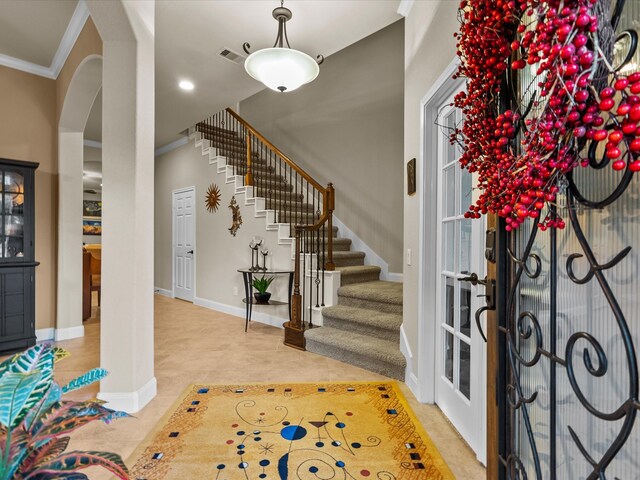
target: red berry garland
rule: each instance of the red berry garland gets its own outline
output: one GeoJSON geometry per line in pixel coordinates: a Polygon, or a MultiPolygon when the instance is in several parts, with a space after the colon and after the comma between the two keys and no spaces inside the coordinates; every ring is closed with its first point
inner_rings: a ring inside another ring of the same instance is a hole
{"type": "MultiPolygon", "coordinates": [[[[505,218],[507,231],[517,228],[528,218],[539,218],[546,204],[555,202],[560,178],[578,165],[588,166],[588,160],[580,156],[585,140],[606,141],[606,157],[617,171],[628,167],[633,172],[640,171],[640,73],[614,78],[613,85],[596,92],[592,84],[600,62],[608,62],[598,45],[598,19],[594,12],[595,0],[463,0],[460,5],[462,23],[460,32],[456,34],[458,54],[462,60],[457,76],[468,77],[467,89],[456,96],[454,104],[464,112],[464,125],[452,133],[450,141],[463,143],[465,149],[459,161],[462,167],[478,174],[479,199],[464,216],[473,219],[490,212],[505,218]],[[500,93],[507,69],[519,70],[528,66],[534,70],[539,79],[535,109],[538,117],[522,122],[519,108],[498,113],[500,93]],[[519,125],[524,124],[520,152],[513,145],[519,125]],[[521,20],[528,18],[533,20],[528,28],[521,20]]],[[[553,209],[540,223],[541,230],[550,227],[564,228],[564,222],[553,209]]]]}

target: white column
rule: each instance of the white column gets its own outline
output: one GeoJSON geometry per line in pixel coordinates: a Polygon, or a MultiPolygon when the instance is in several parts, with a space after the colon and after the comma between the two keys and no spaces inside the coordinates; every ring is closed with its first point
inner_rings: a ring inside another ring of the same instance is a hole
{"type": "Polygon", "coordinates": [[[58,145],[60,158],[65,160],[59,162],[58,243],[58,258],[57,281],[58,286],[57,321],[55,339],[62,340],[84,336],[84,330],[82,322],[82,232],[83,164],[83,132],[60,132],[58,145]]]}
{"type": "Polygon", "coordinates": [[[99,398],[107,401],[109,407],[130,412],[140,411],[156,394],[156,381],[154,375],[153,249],[154,153],[154,69],[153,2],[97,2],[91,1],[89,5],[103,40],[103,194],[101,366],[111,372],[101,383],[99,398]],[[106,22],[105,17],[126,14],[130,30],[106,22]]]}

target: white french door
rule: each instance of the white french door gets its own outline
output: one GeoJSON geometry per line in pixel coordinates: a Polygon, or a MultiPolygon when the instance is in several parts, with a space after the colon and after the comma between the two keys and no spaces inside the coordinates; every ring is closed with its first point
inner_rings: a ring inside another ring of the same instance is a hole
{"type": "Polygon", "coordinates": [[[194,257],[195,253],[195,187],[173,192],[173,265],[174,297],[193,302],[194,298],[194,289],[195,267],[194,257]]]}
{"type": "Polygon", "coordinates": [[[485,303],[479,296],[484,294],[484,287],[463,280],[474,272],[482,280],[485,275],[484,244],[485,219],[464,219],[464,214],[473,202],[474,177],[466,170],[462,170],[457,161],[460,155],[459,147],[450,144],[448,135],[455,128],[461,126],[462,113],[451,105],[453,97],[443,102],[439,110],[438,123],[444,126],[438,136],[437,150],[438,154],[437,236],[436,299],[436,378],[435,399],[440,408],[475,452],[479,460],[484,462],[486,455],[485,426],[486,355],[484,342],[477,327],[474,314],[485,303]]]}

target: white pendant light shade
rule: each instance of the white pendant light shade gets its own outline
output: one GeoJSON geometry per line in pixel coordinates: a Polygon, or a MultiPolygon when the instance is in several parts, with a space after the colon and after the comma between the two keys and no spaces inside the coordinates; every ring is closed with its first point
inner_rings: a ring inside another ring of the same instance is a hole
{"type": "Polygon", "coordinates": [[[318,76],[319,68],[318,63],[310,56],[302,52],[288,48],[266,48],[253,53],[245,60],[245,69],[250,76],[261,82],[274,91],[287,92],[293,91],[303,85],[312,81],[318,76]]]}

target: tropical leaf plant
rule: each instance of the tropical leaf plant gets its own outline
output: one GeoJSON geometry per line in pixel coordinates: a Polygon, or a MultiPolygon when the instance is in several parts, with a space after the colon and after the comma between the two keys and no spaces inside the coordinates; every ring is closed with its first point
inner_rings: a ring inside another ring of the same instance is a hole
{"type": "Polygon", "coordinates": [[[0,363],[0,480],[85,480],[89,478],[78,471],[92,466],[99,466],[106,469],[118,478],[129,479],[127,468],[119,455],[113,453],[93,451],[83,452],[79,451],[65,452],[70,440],[69,434],[84,425],[98,419],[106,422],[128,416],[125,412],[117,412],[105,407],[103,402],[98,400],[80,401],[62,400],[63,394],[89,385],[104,378],[108,373],[102,369],[94,369],[74,379],[62,387],[53,380],[54,363],[67,357],[69,353],[63,349],[44,344],[35,346],[0,363]]]}

